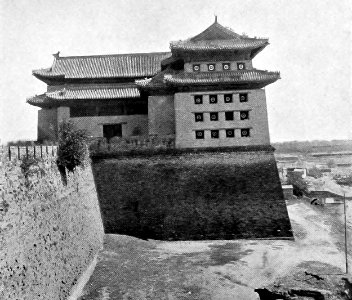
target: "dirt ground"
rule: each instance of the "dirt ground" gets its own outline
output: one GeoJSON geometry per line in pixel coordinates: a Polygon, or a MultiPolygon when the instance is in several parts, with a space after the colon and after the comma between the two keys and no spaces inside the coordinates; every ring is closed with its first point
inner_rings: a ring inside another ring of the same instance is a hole
{"type": "MultiPolygon", "coordinates": [[[[278,287],[320,289],[331,295],[328,299],[344,299],[341,295],[341,277],[351,278],[345,274],[346,268],[345,255],[343,205],[335,205],[327,207],[313,206],[304,200],[294,200],[287,203],[288,210],[296,240],[255,240],[166,242],[151,240],[146,241],[127,236],[117,235],[106,235],[104,247],[99,256],[97,265],[79,300],[97,300],[120,299],[124,300],[147,299],[181,299],[250,300],[259,298],[254,289],[264,287],[278,287]],[[319,274],[324,280],[316,279],[309,275],[305,275],[305,271],[310,273],[319,274]]],[[[352,203],[347,203],[349,261],[351,268],[352,240],[351,232],[352,226],[352,203]]]]}

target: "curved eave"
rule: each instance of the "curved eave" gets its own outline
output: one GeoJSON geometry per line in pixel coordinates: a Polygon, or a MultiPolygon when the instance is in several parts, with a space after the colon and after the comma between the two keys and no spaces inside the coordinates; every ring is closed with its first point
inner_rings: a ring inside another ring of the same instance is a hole
{"type": "Polygon", "coordinates": [[[197,43],[185,42],[171,42],[170,47],[171,51],[186,51],[184,52],[193,51],[248,51],[257,49],[261,48],[262,49],[266,47],[270,42],[266,39],[264,40],[253,41],[247,42],[246,41],[239,43],[235,44],[228,41],[208,42],[197,43]]]}
{"type": "Polygon", "coordinates": [[[136,99],[140,99],[140,93],[137,87],[117,87],[115,88],[105,88],[99,89],[95,88],[89,89],[63,89],[51,92],[47,92],[43,94],[28,98],[27,101],[29,104],[40,107],[62,106],[64,104],[74,101],[117,100],[136,99]]]}
{"type": "Polygon", "coordinates": [[[167,84],[179,86],[182,85],[201,85],[224,84],[240,84],[253,83],[260,84],[262,83],[267,85],[276,81],[280,78],[280,73],[278,72],[257,71],[253,70],[247,70],[249,71],[237,72],[226,72],[213,73],[185,74],[186,73],[176,75],[168,74],[164,75],[164,82],[167,84]]]}
{"type": "Polygon", "coordinates": [[[65,75],[63,74],[54,74],[49,71],[49,69],[41,69],[39,70],[34,70],[32,71],[32,75],[38,79],[48,84],[49,83],[53,81],[61,81],[65,79],[65,75]]]}
{"type": "Polygon", "coordinates": [[[26,99],[26,101],[28,104],[42,108],[46,108],[56,106],[60,106],[58,102],[58,101],[51,99],[44,94],[40,94],[42,95],[37,95],[26,99]]]}

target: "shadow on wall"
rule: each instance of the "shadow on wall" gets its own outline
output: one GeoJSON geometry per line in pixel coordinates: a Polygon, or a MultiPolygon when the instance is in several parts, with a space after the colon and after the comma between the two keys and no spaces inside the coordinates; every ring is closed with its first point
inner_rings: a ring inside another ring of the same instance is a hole
{"type": "Polygon", "coordinates": [[[292,237],[291,227],[273,154],[261,152],[253,153],[203,153],[172,156],[159,156],[97,160],[92,163],[102,214],[105,232],[132,235],[143,239],[180,240],[225,239],[276,237],[292,237]]]}

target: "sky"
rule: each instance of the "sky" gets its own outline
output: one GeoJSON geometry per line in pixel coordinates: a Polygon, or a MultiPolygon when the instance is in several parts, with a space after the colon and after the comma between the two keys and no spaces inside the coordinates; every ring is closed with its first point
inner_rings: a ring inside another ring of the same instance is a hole
{"type": "Polygon", "coordinates": [[[352,11],[350,0],[261,0],[216,0],[128,0],[59,0],[0,0],[0,135],[1,143],[16,140],[35,140],[37,132],[37,108],[26,103],[26,98],[45,92],[47,85],[32,76],[32,70],[52,66],[53,54],[60,50],[60,56],[109,54],[169,51],[169,41],[189,38],[201,32],[214,22],[214,15],[218,15],[218,22],[240,34],[245,33],[251,37],[269,37],[270,44],[253,59],[254,68],[281,72],[282,79],[266,87],[270,136],[272,141],[352,139],[351,45],[352,11]]]}

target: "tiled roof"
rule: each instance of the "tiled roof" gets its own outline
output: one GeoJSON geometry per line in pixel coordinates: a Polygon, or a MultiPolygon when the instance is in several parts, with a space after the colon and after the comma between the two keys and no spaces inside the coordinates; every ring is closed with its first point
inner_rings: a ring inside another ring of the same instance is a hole
{"type": "Polygon", "coordinates": [[[171,56],[171,52],[158,52],[156,53],[126,54],[108,55],[88,56],[56,57],[52,67],[33,71],[33,75],[39,77],[50,78],[61,77],[69,79],[96,78],[104,78],[135,77],[152,76],[161,70],[161,61],[171,56]]]}
{"type": "Polygon", "coordinates": [[[281,78],[279,72],[272,72],[253,69],[253,70],[236,71],[218,72],[202,72],[198,73],[176,72],[163,72],[151,79],[139,80],[135,83],[142,88],[152,88],[169,85],[174,85],[178,86],[183,85],[189,85],[226,84],[258,83],[272,83],[281,78]]]}
{"type": "Polygon", "coordinates": [[[196,36],[186,40],[182,41],[175,41],[170,43],[171,50],[190,50],[194,51],[207,50],[241,50],[254,49],[264,47],[268,44],[268,39],[264,39],[250,38],[249,37],[240,35],[225,27],[224,27],[216,22],[209,27],[201,33],[196,36]]]}
{"type": "Polygon", "coordinates": [[[194,42],[192,41],[184,41],[172,42],[170,45],[171,50],[190,50],[194,51],[207,50],[247,50],[259,48],[264,47],[268,44],[268,40],[262,39],[235,39],[233,40],[210,40],[194,42]]]}
{"type": "Polygon", "coordinates": [[[200,84],[225,83],[237,83],[248,82],[265,81],[270,81],[274,82],[280,78],[280,72],[272,72],[257,70],[245,70],[243,71],[214,72],[187,73],[183,72],[175,75],[169,74],[164,76],[165,82],[173,84],[193,84],[191,83],[200,84]]]}
{"type": "Polygon", "coordinates": [[[40,106],[52,104],[58,104],[63,101],[72,100],[81,100],[104,99],[113,99],[136,98],[140,98],[140,92],[136,86],[112,86],[114,85],[109,86],[105,86],[99,87],[95,86],[93,87],[73,87],[63,88],[55,91],[49,92],[36,96],[27,99],[28,103],[33,105],[40,106]]]}

